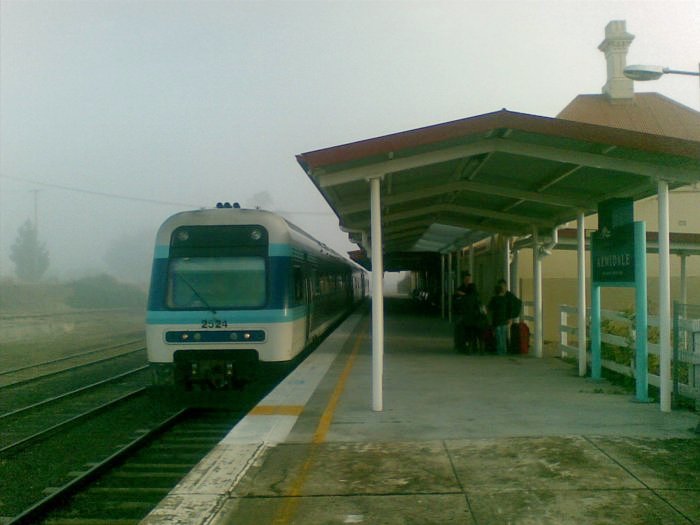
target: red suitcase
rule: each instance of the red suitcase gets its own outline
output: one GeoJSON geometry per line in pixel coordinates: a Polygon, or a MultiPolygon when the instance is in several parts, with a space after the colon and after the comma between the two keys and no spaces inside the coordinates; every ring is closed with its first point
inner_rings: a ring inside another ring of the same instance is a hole
{"type": "Polygon", "coordinates": [[[510,331],[510,352],[514,354],[527,354],[529,351],[529,341],[530,333],[528,325],[523,322],[511,324],[510,331]]]}

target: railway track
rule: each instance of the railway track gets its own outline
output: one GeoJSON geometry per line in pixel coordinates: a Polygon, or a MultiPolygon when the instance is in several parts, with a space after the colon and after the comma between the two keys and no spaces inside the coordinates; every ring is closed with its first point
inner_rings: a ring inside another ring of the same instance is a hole
{"type": "MultiPolygon", "coordinates": [[[[30,502],[40,499],[42,490],[48,485],[59,484],[75,466],[69,464],[70,457],[87,457],[100,459],[111,454],[116,444],[104,438],[104,444],[95,442],[92,438],[100,420],[109,419],[109,414],[129,412],[124,407],[141,403],[135,411],[145,413],[147,386],[149,382],[145,351],[140,340],[129,340],[118,344],[104,345],[59,359],[54,359],[2,371],[4,378],[14,376],[14,380],[0,388],[0,504],[0,523],[5,523],[10,516],[30,502]],[[19,380],[16,374],[30,374],[19,380]]],[[[125,434],[134,435],[127,429],[109,432],[122,441],[125,434]]],[[[143,417],[153,421],[154,416],[149,414],[143,417]]],[[[160,417],[165,410],[157,411],[156,417],[160,417]]]]}
{"type": "Polygon", "coordinates": [[[163,398],[145,388],[151,382],[143,354],[131,353],[113,359],[7,386],[0,391],[0,506],[0,523],[38,523],[49,512],[51,523],[63,523],[76,516],[90,523],[110,523],[115,516],[123,523],[139,522],[179,480],[214,447],[235,423],[271,389],[279,378],[261,381],[233,394],[226,411],[180,411],[182,407],[172,400],[163,398]],[[70,508],[53,515],[54,510],[68,500],[72,501],[70,508]]]}
{"type": "Polygon", "coordinates": [[[47,496],[10,520],[7,524],[16,525],[34,523],[43,523],[57,525],[69,523],[136,524],[148,514],[157,504],[225,435],[245,412],[204,411],[189,409],[182,409],[121,448],[105,460],[93,465],[88,465],[69,482],[55,489],[47,496]]]}
{"type": "Polygon", "coordinates": [[[146,393],[147,372],[148,366],[142,366],[91,384],[0,414],[0,423],[3,427],[3,432],[0,438],[0,458],[8,456],[41,440],[61,430],[70,425],[74,425],[101,412],[108,410],[113,406],[126,400],[146,393]]]}
{"type": "Polygon", "coordinates": [[[33,381],[53,375],[76,369],[83,366],[89,366],[114,359],[122,356],[146,351],[141,338],[117,344],[90,349],[53,359],[0,370],[0,389],[11,386],[33,381]]]}
{"type": "MultiPolygon", "coordinates": [[[[111,345],[97,345],[79,352],[70,352],[69,348],[32,351],[31,355],[54,355],[55,359],[37,359],[34,364],[21,366],[21,353],[0,372],[0,523],[24,523],[64,523],[78,517],[85,523],[138,523],[222,438],[282,377],[266,377],[234,393],[220,411],[182,410],[181,400],[145,389],[150,382],[142,340],[130,340],[111,345]]],[[[206,404],[213,397],[219,402],[220,393],[202,392],[206,404]]]]}

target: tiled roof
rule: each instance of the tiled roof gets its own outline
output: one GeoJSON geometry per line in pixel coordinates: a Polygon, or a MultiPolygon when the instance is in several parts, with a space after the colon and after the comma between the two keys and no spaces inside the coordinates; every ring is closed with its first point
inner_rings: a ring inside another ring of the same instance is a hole
{"type": "Polygon", "coordinates": [[[556,116],[561,119],[600,125],[689,140],[700,141],[700,112],[694,110],[658,93],[636,93],[633,100],[616,100],[612,101],[605,95],[579,95],[556,116]]]}

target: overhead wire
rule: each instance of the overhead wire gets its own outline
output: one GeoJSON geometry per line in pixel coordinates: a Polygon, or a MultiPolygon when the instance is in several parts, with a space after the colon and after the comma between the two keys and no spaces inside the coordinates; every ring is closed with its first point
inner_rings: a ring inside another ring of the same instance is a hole
{"type": "MultiPolygon", "coordinates": [[[[38,185],[44,187],[104,197],[153,204],[173,206],[184,206],[192,208],[204,208],[208,207],[200,204],[196,204],[172,201],[167,201],[126,195],[99,191],[61,184],[52,183],[2,174],[0,174],[0,178],[38,185]]],[[[317,212],[305,211],[283,210],[274,210],[277,214],[326,216],[333,215],[329,212],[317,212]]]]}

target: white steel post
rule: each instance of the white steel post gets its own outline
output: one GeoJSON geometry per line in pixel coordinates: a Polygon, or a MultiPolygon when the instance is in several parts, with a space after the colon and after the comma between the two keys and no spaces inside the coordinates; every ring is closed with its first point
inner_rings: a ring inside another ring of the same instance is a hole
{"type": "MultiPolygon", "coordinates": [[[[681,307],[680,312],[675,313],[674,315],[681,315],[684,319],[687,313],[687,309],[685,305],[688,303],[687,286],[687,254],[680,254],[680,301],[681,307]]],[[[679,345],[685,349],[687,344],[687,337],[688,333],[686,329],[682,329],[679,334],[680,338],[679,345]]],[[[692,384],[692,380],[691,382],[688,384],[692,384]]]]}
{"type": "Polygon", "coordinates": [[[446,301],[448,313],[448,318],[449,322],[452,322],[452,318],[451,297],[453,293],[453,256],[452,252],[447,254],[448,260],[448,274],[447,278],[448,282],[448,291],[446,295],[446,301]]]}
{"type": "Polygon", "coordinates": [[[474,245],[475,244],[471,243],[469,249],[469,271],[472,278],[472,282],[476,282],[475,279],[475,254],[474,245]]]}
{"type": "Polygon", "coordinates": [[[687,291],[687,254],[680,254],[680,303],[684,305],[687,304],[687,291]]]}
{"type": "Polygon", "coordinates": [[[520,298],[519,273],[519,250],[515,250],[512,256],[512,260],[510,270],[510,280],[511,292],[520,298]]]}
{"type": "Polygon", "coordinates": [[[568,346],[568,333],[565,328],[568,327],[568,314],[563,308],[560,312],[560,331],[559,329],[560,337],[560,345],[561,357],[564,358],[566,353],[566,349],[564,348],[568,346]]]}
{"type": "Polygon", "coordinates": [[[462,284],[462,249],[460,248],[456,253],[456,268],[455,272],[456,278],[456,284],[455,288],[462,284]]]}
{"type": "Polygon", "coordinates": [[[585,259],[586,255],[585,236],[585,218],[583,212],[579,212],[577,219],[577,242],[578,278],[578,298],[577,311],[578,315],[577,324],[578,356],[578,368],[580,377],[585,377],[587,369],[586,334],[586,282],[585,259]]]}
{"type": "Polygon", "coordinates": [[[507,289],[511,291],[510,260],[510,237],[504,237],[504,250],[503,273],[503,279],[506,281],[507,289]]]}
{"type": "Polygon", "coordinates": [[[440,284],[441,308],[441,318],[444,319],[445,317],[445,255],[441,253],[441,261],[440,284]]]}
{"type": "Polygon", "coordinates": [[[539,238],[537,228],[533,226],[533,278],[534,300],[534,316],[535,320],[534,333],[534,348],[536,357],[541,358],[543,353],[543,320],[542,297],[542,283],[541,260],[539,252],[539,238]]]}
{"type": "Polygon", "coordinates": [[[384,340],[383,291],[383,264],[381,218],[380,185],[381,181],[379,177],[370,179],[371,197],[371,253],[372,275],[372,409],[376,411],[383,411],[383,362],[384,340]]]}
{"type": "Polygon", "coordinates": [[[671,316],[670,293],[670,253],[669,230],[669,206],[668,183],[662,180],[658,180],[658,214],[659,230],[658,234],[659,256],[659,331],[660,359],[660,409],[664,412],[671,412],[671,316]]]}

